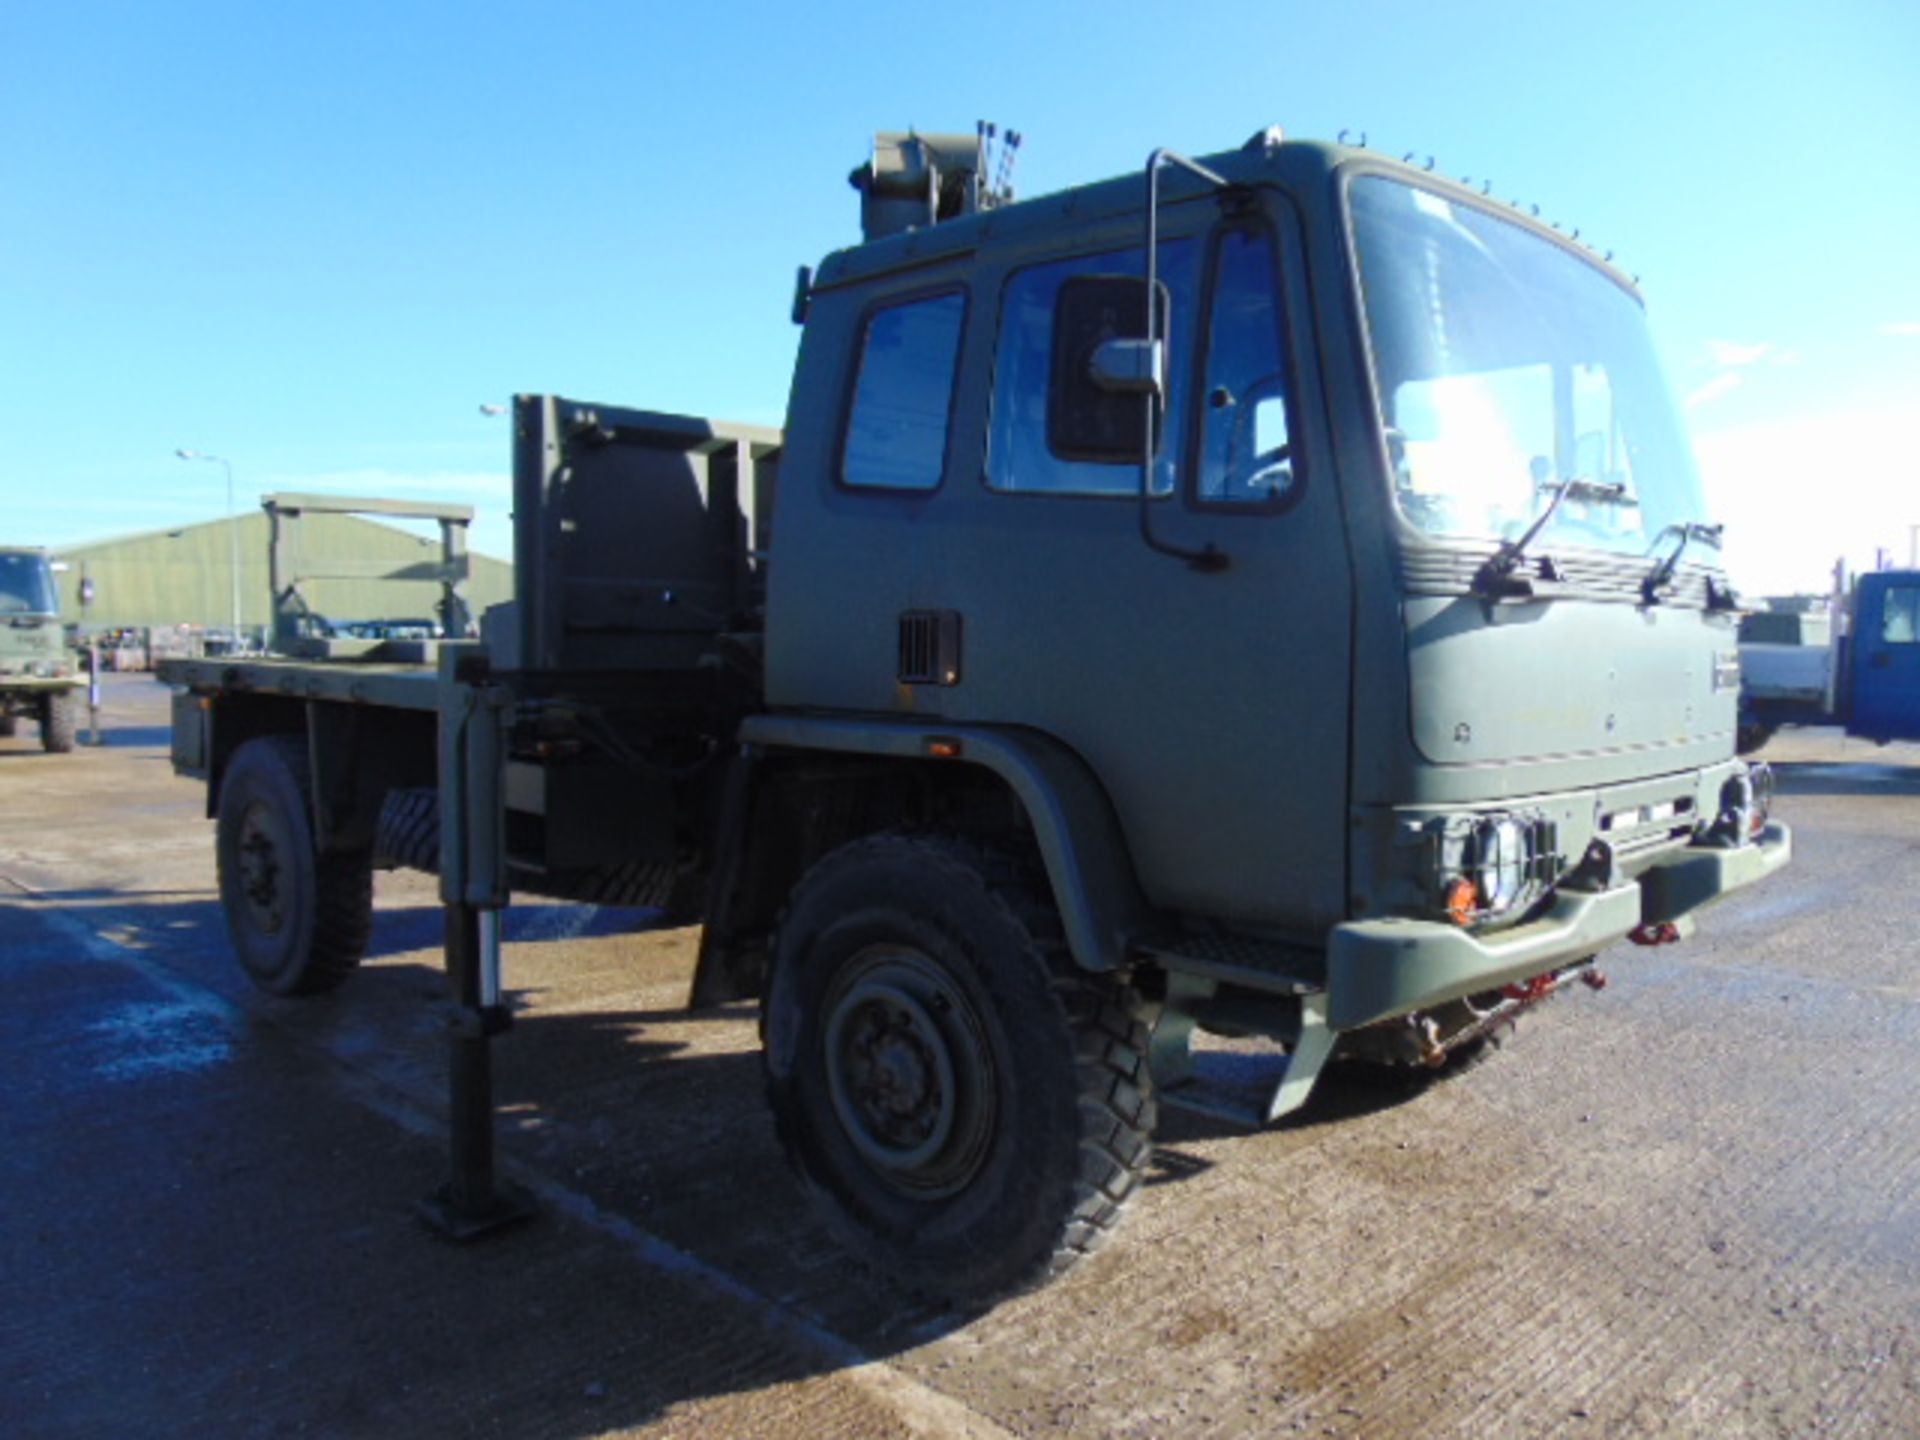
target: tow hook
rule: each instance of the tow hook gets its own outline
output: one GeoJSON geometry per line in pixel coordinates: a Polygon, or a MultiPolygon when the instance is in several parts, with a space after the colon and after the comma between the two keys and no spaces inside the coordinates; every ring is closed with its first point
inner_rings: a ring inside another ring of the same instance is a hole
{"type": "Polygon", "coordinates": [[[1500,992],[1504,998],[1522,1005],[1531,1004],[1544,999],[1556,989],[1562,977],[1549,973],[1536,976],[1523,983],[1503,985],[1500,992]]]}
{"type": "Polygon", "coordinates": [[[1633,943],[1643,946],[1655,946],[1676,943],[1683,938],[1679,927],[1671,920],[1649,924],[1642,924],[1630,932],[1627,938],[1633,943]]]}

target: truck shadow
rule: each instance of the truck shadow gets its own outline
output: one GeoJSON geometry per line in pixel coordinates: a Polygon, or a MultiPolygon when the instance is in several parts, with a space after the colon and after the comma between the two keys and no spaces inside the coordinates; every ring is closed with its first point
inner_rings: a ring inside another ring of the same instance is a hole
{"type": "MultiPolygon", "coordinates": [[[[503,942],[512,945],[570,942],[663,928],[661,911],[645,908],[559,904],[510,905],[502,914],[501,931],[503,942]]],[[[436,905],[380,908],[377,912],[366,958],[373,959],[419,951],[438,951],[442,944],[443,910],[436,905]]]]}
{"type": "MultiPolygon", "coordinates": [[[[218,996],[233,1071],[149,1116],[135,1106],[124,1119],[179,1181],[158,1233],[98,1215],[98,1265],[160,1267],[119,1324],[137,1336],[170,1335],[173,1318],[221,1306],[270,1315],[285,1296],[300,1295],[298,1324],[228,1334],[236,1350],[212,1370],[241,1417],[248,1377],[272,1371],[334,1378],[294,1386],[275,1406],[289,1428],[371,1435],[467,1433],[460,1395],[480,1386],[502,1428],[581,1437],[655,1422],[690,1401],[793,1414],[775,1392],[913,1349],[982,1317],[917,1300],[858,1268],[833,1240],[783,1159],[765,1103],[753,1004],[691,1015],[652,996],[685,989],[684,960],[637,948],[636,974],[581,989],[547,943],[600,938],[586,957],[601,977],[624,935],[652,919],[647,911],[531,906],[506,914],[515,1023],[493,1046],[499,1164],[537,1192],[542,1218],[469,1247],[445,1248],[410,1220],[411,1204],[448,1173],[445,1130],[447,1058],[437,906],[408,904],[377,912],[372,960],[335,995],[295,1001],[253,992],[229,957],[219,906],[200,892],[88,890],[41,894],[30,905],[60,910],[174,976],[170,990],[218,996]],[[222,1241],[231,1214],[247,1215],[244,1244],[222,1241]]],[[[1149,1185],[1177,1182],[1211,1167],[1192,1142],[1237,1130],[1169,1112],[1149,1185]]],[[[1287,1127],[1333,1123],[1395,1101],[1363,1087],[1330,1086],[1287,1127]]],[[[169,1417],[159,1395],[123,1401],[163,1433],[203,1424],[204,1389],[169,1417]]],[[[138,1374],[152,1340],[99,1340],[101,1374],[138,1374]]],[[[1107,1254],[1058,1284],[1073,1286],[1124,1260],[1125,1231],[1107,1254]]],[[[169,1004],[157,1008],[165,1023],[206,1028],[210,1010],[169,1004]]],[[[112,1206],[113,1186],[82,1203],[112,1206]]]]}
{"type": "MultiPolygon", "coordinates": [[[[166,752],[170,743],[171,725],[153,725],[115,726],[110,723],[102,723],[101,732],[103,746],[114,748],[156,748],[162,752],[158,758],[168,759],[166,752]]],[[[83,725],[82,732],[83,741],[90,738],[90,733],[83,725]]]]}

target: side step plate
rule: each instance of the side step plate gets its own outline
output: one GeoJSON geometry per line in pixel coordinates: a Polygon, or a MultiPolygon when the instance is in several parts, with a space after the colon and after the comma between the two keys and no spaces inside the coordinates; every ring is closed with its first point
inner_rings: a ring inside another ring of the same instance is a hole
{"type": "Polygon", "coordinates": [[[1337,1035],[1327,1026],[1324,992],[1300,997],[1297,1027],[1286,1037],[1291,1049],[1281,1058],[1214,1051],[1196,1055],[1192,1049],[1193,1015],[1177,1007],[1181,997],[1172,994],[1149,1043],[1149,1063],[1159,1104],[1257,1129],[1305,1105],[1337,1035]]]}

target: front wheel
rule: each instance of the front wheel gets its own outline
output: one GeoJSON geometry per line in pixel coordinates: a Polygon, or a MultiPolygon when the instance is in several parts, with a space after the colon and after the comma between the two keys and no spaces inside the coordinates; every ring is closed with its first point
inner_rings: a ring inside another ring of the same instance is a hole
{"type": "Polygon", "coordinates": [[[43,697],[40,727],[43,750],[49,753],[70,753],[76,746],[80,705],[77,691],[64,690],[51,693],[43,697]]]}
{"type": "Polygon", "coordinates": [[[321,993],[339,986],[360,962],[370,934],[372,909],[371,867],[366,854],[317,854],[313,828],[309,762],[304,738],[276,734],[251,740],[236,750],[220,788],[216,843],[221,901],[234,951],[249,978],[263,990],[280,995],[321,993]]]}
{"type": "Polygon", "coordinates": [[[851,842],[819,862],[797,888],[779,934],[766,1016],[766,1061],[771,1104],[782,1143],[840,1241],[862,1261],[919,1294],[970,1304],[1049,1280],[1103,1242],[1149,1163],[1155,1108],[1145,1063],[1147,1033],[1136,992],[1116,980],[1079,973],[1065,954],[1051,907],[1021,867],[969,842],[946,836],[886,834],[851,842]]]}

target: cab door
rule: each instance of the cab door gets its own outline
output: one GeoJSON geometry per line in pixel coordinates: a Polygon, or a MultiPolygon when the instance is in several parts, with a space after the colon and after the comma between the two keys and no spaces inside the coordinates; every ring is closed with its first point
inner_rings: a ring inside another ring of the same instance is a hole
{"type": "Polygon", "coordinates": [[[1157,430],[1150,499],[1142,506],[1140,451],[1098,443],[1102,426],[1066,392],[1100,346],[1108,294],[1117,278],[1144,274],[1139,242],[1009,265],[1000,289],[983,469],[974,486],[959,487],[967,515],[922,593],[965,617],[967,674],[944,702],[967,720],[1034,727],[1062,739],[1086,759],[1111,796],[1147,899],[1163,909],[1311,940],[1344,917],[1351,583],[1344,531],[1306,332],[1306,291],[1291,213],[1226,215],[1210,202],[1168,217],[1157,265],[1167,340],[1166,410],[1157,430]]]}
{"type": "Polygon", "coordinates": [[[1875,740],[1920,739],[1920,572],[1881,572],[1860,577],[1853,638],[1849,731],[1875,740]]]}

